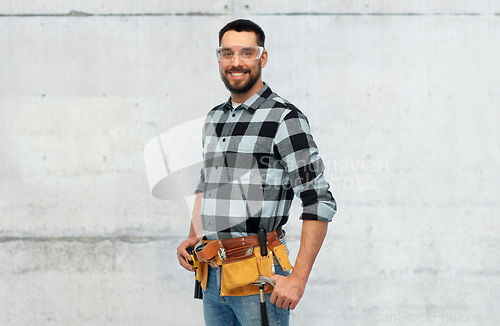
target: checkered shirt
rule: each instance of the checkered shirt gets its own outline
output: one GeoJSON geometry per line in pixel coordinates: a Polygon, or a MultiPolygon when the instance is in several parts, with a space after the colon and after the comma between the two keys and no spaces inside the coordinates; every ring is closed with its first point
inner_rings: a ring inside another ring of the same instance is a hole
{"type": "Polygon", "coordinates": [[[205,237],[210,240],[240,237],[256,234],[259,228],[263,228],[270,232],[285,224],[288,219],[290,207],[295,193],[302,201],[303,210],[300,219],[307,220],[331,221],[336,211],[336,204],[324,175],[324,166],[312,137],[307,119],[303,113],[290,103],[273,92],[266,84],[262,89],[233,111],[231,99],[211,110],[207,115],[203,129],[202,139],[204,163],[198,185],[195,193],[203,192],[201,215],[205,237]]]}

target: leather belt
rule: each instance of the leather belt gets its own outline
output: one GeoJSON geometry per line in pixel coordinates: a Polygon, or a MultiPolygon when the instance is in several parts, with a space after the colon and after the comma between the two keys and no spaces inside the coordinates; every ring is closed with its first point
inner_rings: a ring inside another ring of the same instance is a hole
{"type": "MultiPolygon", "coordinates": [[[[218,240],[201,240],[195,247],[195,251],[198,261],[209,263],[211,267],[216,267],[220,266],[225,258],[225,251],[234,249],[245,246],[258,246],[259,242],[257,235],[218,240]],[[205,245],[202,250],[198,251],[196,249],[203,245],[205,245]]],[[[267,234],[267,245],[272,248],[281,245],[279,238],[282,232],[281,226],[278,229],[267,234]]]]}

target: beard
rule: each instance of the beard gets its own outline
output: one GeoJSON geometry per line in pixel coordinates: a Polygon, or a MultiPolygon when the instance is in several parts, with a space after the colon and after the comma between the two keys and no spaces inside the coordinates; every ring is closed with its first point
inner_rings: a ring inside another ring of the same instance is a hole
{"type": "Polygon", "coordinates": [[[260,63],[260,59],[257,71],[253,74],[251,70],[250,71],[242,69],[238,69],[234,68],[232,69],[228,69],[224,71],[220,70],[220,75],[223,82],[225,86],[231,93],[236,94],[242,94],[248,92],[255,84],[260,78],[262,69],[260,63]],[[228,76],[232,72],[249,72],[249,77],[247,80],[237,81],[231,85],[231,83],[228,76]]]}

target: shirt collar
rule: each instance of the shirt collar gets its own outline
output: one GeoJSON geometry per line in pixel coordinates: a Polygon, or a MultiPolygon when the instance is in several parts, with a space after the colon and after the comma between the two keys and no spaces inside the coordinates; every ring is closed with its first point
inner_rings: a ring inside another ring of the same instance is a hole
{"type": "MultiPolygon", "coordinates": [[[[249,111],[249,113],[253,114],[262,103],[272,94],[272,91],[266,82],[264,85],[257,93],[253,95],[243,103],[242,104],[241,106],[249,111]]],[[[232,110],[232,103],[231,96],[222,108],[232,110]]]]}

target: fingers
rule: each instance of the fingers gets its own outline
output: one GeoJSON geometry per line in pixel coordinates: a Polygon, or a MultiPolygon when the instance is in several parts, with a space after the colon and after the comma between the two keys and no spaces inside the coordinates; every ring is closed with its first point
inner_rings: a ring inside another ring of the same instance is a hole
{"type": "Polygon", "coordinates": [[[285,278],[285,277],[278,275],[273,275],[272,278],[275,282],[275,286],[272,293],[271,294],[270,298],[270,302],[274,304],[280,309],[283,305],[285,297],[284,293],[282,293],[281,280],[285,278]]]}
{"type": "Polygon", "coordinates": [[[286,295],[281,295],[276,297],[276,301],[274,303],[278,308],[287,309],[293,310],[297,306],[299,299],[295,297],[290,297],[286,295]]]}
{"type": "Polygon", "coordinates": [[[182,267],[189,271],[194,271],[194,269],[186,260],[186,259],[190,261],[192,260],[191,256],[189,254],[186,250],[188,247],[192,247],[197,243],[198,239],[194,238],[189,238],[181,243],[179,247],[177,249],[177,257],[179,262],[182,267]]]}
{"type": "Polygon", "coordinates": [[[276,283],[270,298],[270,302],[274,304],[279,308],[292,310],[295,309],[301,297],[300,293],[300,289],[294,284],[290,284],[292,280],[286,277],[278,275],[274,275],[272,278],[276,283]]]}
{"type": "Polygon", "coordinates": [[[184,249],[185,254],[183,254],[183,250],[179,247],[177,250],[177,257],[180,265],[184,268],[189,271],[194,271],[194,269],[186,260],[187,256],[186,258],[185,255],[189,256],[189,260],[191,260],[191,258],[184,249]]]}
{"type": "Polygon", "coordinates": [[[178,252],[178,260],[180,265],[185,269],[189,271],[194,271],[194,269],[190,264],[186,262],[185,258],[180,254],[178,252]]]}
{"type": "Polygon", "coordinates": [[[291,302],[285,295],[281,296],[277,296],[276,299],[277,300],[273,303],[279,308],[285,309],[291,308],[291,302]]]}

